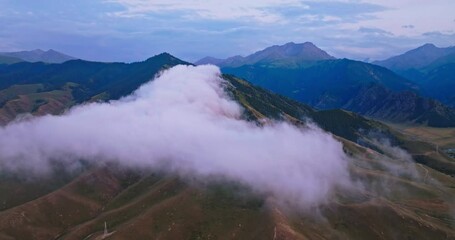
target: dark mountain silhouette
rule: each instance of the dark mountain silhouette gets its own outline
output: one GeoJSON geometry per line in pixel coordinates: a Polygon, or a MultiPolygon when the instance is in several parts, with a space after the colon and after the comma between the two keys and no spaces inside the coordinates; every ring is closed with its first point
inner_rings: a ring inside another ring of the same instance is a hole
{"type": "Polygon", "coordinates": [[[398,74],[415,82],[415,83],[419,88],[422,95],[436,99],[452,107],[455,107],[455,92],[452,90],[455,89],[455,47],[439,48],[431,44],[427,44],[416,49],[407,52],[403,54],[384,61],[375,62],[375,63],[392,69],[398,74]]]}
{"type": "Polygon", "coordinates": [[[261,65],[246,65],[239,67],[226,67],[221,69],[225,72],[236,75],[247,79],[253,83],[278,93],[320,109],[333,109],[340,108],[345,109],[378,119],[395,122],[403,122],[423,124],[440,127],[455,126],[455,110],[442,104],[437,101],[419,96],[417,84],[404,78],[385,68],[367,63],[345,59],[331,60],[319,61],[299,67],[273,67],[261,65]]]}

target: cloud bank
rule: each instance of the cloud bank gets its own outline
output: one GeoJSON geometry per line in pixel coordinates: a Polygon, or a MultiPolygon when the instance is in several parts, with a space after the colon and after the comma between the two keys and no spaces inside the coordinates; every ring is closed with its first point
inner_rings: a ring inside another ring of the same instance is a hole
{"type": "Polygon", "coordinates": [[[115,12],[110,16],[129,17],[138,17],[147,15],[148,13],[173,12],[182,12],[184,17],[190,19],[230,20],[234,20],[239,21],[240,19],[244,20],[267,23],[271,23],[284,20],[280,14],[275,13],[271,10],[276,7],[283,6],[300,9],[308,9],[308,6],[299,0],[260,0],[245,1],[241,0],[221,1],[207,1],[189,0],[185,1],[171,0],[155,0],[151,1],[137,0],[107,0],[106,3],[116,3],[124,7],[124,11],[115,12]]]}
{"type": "Polygon", "coordinates": [[[177,66],[164,72],[154,80],[144,85],[131,95],[123,99],[106,103],[94,103],[73,108],[61,116],[48,116],[12,123],[0,129],[0,169],[11,171],[25,168],[30,171],[46,171],[53,160],[68,163],[80,159],[91,161],[95,163],[116,162],[126,166],[165,170],[171,173],[177,173],[184,177],[221,177],[242,183],[261,193],[274,195],[280,200],[306,206],[323,203],[337,186],[348,186],[350,182],[346,159],[341,144],[330,135],[313,126],[298,128],[283,121],[264,126],[260,126],[242,119],[242,108],[226,94],[223,87],[226,83],[220,76],[220,70],[213,66],[177,66]]]}
{"type": "Polygon", "coordinates": [[[246,1],[234,0],[228,1],[214,0],[210,1],[190,0],[85,0],[68,2],[64,1],[22,1],[0,1],[0,51],[14,51],[39,49],[55,49],[78,58],[90,60],[111,62],[116,61],[126,62],[141,61],[149,57],[166,51],[189,61],[195,61],[207,56],[225,58],[239,54],[244,55],[272,45],[283,44],[287,42],[302,42],[311,41],[335,57],[362,60],[368,58],[375,60],[388,58],[430,42],[438,46],[445,47],[453,45],[455,26],[452,12],[455,7],[455,0],[436,0],[432,1],[416,0],[391,1],[381,0],[256,0],[246,1]],[[360,28],[381,30],[390,34],[377,34],[358,32],[360,28]],[[367,51],[349,52],[351,48],[364,49],[367,51]],[[413,28],[402,28],[407,25],[413,25],[413,28]],[[424,34],[438,31],[439,34],[424,34]]]}

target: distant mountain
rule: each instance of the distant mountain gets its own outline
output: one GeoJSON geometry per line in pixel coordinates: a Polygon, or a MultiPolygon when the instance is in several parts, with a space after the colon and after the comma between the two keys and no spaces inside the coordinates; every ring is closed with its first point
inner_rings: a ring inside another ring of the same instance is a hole
{"type": "Polygon", "coordinates": [[[399,122],[403,123],[410,122],[428,125],[438,127],[451,127],[455,126],[455,110],[433,99],[422,97],[411,91],[397,92],[392,91],[380,85],[374,84],[361,89],[349,101],[344,104],[341,108],[374,118],[394,122],[399,122]]]}
{"type": "Polygon", "coordinates": [[[36,50],[29,51],[9,52],[0,52],[0,56],[12,57],[18,59],[29,62],[35,62],[56,63],[62,63],[71,60],[75,60],[76,58],[67,55],[56,51],[51,49],[47,51],[44,51],[40,49],[36,49],[36,50]]]}
{"type": "Polygon", "coordinates": [[[455,50],[454,52],[439,58],[423,68],[421,69],[424,71],[430,71],[436,68],[447,64],[454,63],[455,63],[455,50]]]}
{"type": "Polygon", "coordinates": [[[403,54],[381,61],[376,61],[372,63],[394,70],[402,71],[410,69],[416,69],[423,68],[431,64],[439,59],[451,54],[455,53],[455,47],[439,48],[432,44],[425,44],[425,45],[409,51],[403,54]]]}
{"type": "Polygon", "coordinates": [[[384,61],[378,61],[374,63],[380,65],[390,68],[400,75],[415,82],[419,86],[420,92],[422,95],[436,99],[452,107],[455,107],[455,84],[455,47],[439,48],[431,44],[427,44],[416,49],[407,52],[403,54],[384,61]]]}
{"type": "MultiPolygon", "coordinates": [[[[302,44],[289,43],[281,46],[273,46],[245,57],[237,56],[226,59],[206,58],[200,60],[195,64],[214,64],[220,66],[223,72],[239,76],[255,84],[320,109],[331,109],[342,108],[382,120],[397,122],[408,122],[438,126],[455,126],[455,110],[429,98],[421,97],[417,93],[430,91],[423,85],[400,76],[385,68],[362,62],[345,59],[335,59],[311,43],[307,42],[302,44]]],[[[431,44],[427,44],[404,55],[403,63],[424,66],[428,63],[432,63],[440,65],[452,59],[449,53],[453,48],[438,48],[431,44]]],[[[421,78],[422,73],[413,69],[403,70],[415,76],[413,79],[421,78]]],[[[450,73],[446,71],[433,71],[433,74],[445,74],[449,79],[450,73]]],[[[391,62],[399,62],[400,57],[392,58],[391,62]]],[[[452,81],[446,80],[445,86],[452,81]]],[[[455,97],[447,96],[451,98],[455,103],[455,97]]],[[[449,94],[453,91],[445,90],[449,94]]],[[[443,102],[450,104],[449,100],[443,102]]],[[[395,66],[403,66],[399,64],[395,66]]],[[[437,76],[433,78],[441,78],[437,76]]]]}
{"type": "Polygon", "coordinates": [[[224,72],[236,75],[245,78],[253,83],[279,93],[290,97],[299,101],[307,103],[318,108],[324,109],[339,108],[344,102],[352,97],[361,87],[373,84],[378,84],[396,91],[401,91],[416,88],[415,84],[395,74],[391,71],[381,67],[357,61],[345,59],[338,60],[318,61],[306,67],[294,68],[288,68],[284,67],[280,68],[254,65],[248,65],[236,68],[222,68],[224,72]]]}
{"type": "Polygon", "coordinates": [[[431,99],[421,97],[415,93],[419,89],[413,82],[399,76],[386,68],[362,62],[345,59],[337,60],[318,61],[301,67],[274,67],[259,65],[246,65],[239,67],[222,67],[223,72],[235,75],[246,79],[254,84],[261,86],[275,92],[320,109],[333,109],[340,108],[345,109],[378,119],[395,122],[404,122],[424,124],[441,127],[455,126],[455,110],[431,99]]]}
{"type": "Polygon", "coordinates": [[[421,89],[422,94],[435,98],[450,106],[455,107],[455,62],[449,63],[436,67],[421,72],[422,74],[421,78],[417,82],[421,89]]]}
{"type": "Polygon", "coordinates": [[[204,58],[196,62],[195,65],[208,64],[213,64],[222,67],[238,67],[244,65],[248,65],[259,64],[277,66],[298,66],[310,62],[322,60],[336,59],[320,49],[310,42],[307,42],[298,44],[291,42],[280,46],[278,45],[272,46],[265,49],[244,57],[240,56],[236,56],[225,59],[220,59],[209,57],[204,58]]]}
{"type": "Polygon", "coordinates": [[[203,58],[199,60],[194,64],[199,65],[209,64],[216,65],[222,64],[225,60],[226,62],[226,59],[221,59],[210,57],[207,57],[203,58]]]}

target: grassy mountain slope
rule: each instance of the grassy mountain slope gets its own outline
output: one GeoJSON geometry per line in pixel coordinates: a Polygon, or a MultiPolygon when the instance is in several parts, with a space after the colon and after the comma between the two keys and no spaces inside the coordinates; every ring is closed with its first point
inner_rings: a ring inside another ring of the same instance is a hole
{"type": "MultiPolygon", "coordinates": [[[[290,213],[273,204],[273,199],[262,199],[233,183],[219,182],[204,186],[190,185],[177,178],[158,174],[133,175],[113,169],[101,168],[87,172],[66,186],[52,193],[20,206],[1,212],[0,230],[2,238],[43,239],[102,239],[105,221],[108,226],[108,231],[112,234],[106,239],[121,239],[133,237],[137,239],[206,239],[210,238],[229,239],[370,239],[399,239],[411,237],[415,239],[451,239],[454,235],[451,224],[450,216],[446,215],[450,206],[444,199],[448,190],[446,186],[439,186],[435,190],[431,183],[409,181],[404,177],[389,176],[386,170],[366,169],[359,161],[352,164],[352,172],[358,177],[371,179],[372,187],[384,178],[397,188],[390,190],[387,197],[375,197],[375,190],[370,188],[354,198],[348,198],[342,193],[319,211],[324,219],[298,212],[290,213]]],[[[354,145],[348,145],[349,151],[359,157],[364,156],[363,161],[374,161],[380,154],[373,152],[369,153],[364,149],[354,145]]],[[[454,182],[422,166],[422,172],[428,171],[428,179],[435,176],[452,186],[454,182]]]]}
{"type": "MultiPolygon", "coordinates": [[[[49,65],[38,63],[24,63],[12,65],[0,70],[0,78],[5,89],[0,90],[0,121],[4,124],[24,114],[30,113],[37,116],[47,114],[59,114],[71,106],[88,101],[102,101],[116,99],[129,94],[144,83],[149,81],[159,70],[179,64],[188,64],[168,54],[160,54],[143,62],[130,64],[116,63],[96,63],[77,60],[58,65],[49,65]]],[[[232,92],[234,98],[244,105],[247,118],[255,121],[264,118],[284,119],[301,125],[303,119],[311,119],[326,130],[351,141],[357,142],[365,132],[374,131],[379,131],[392,138],[387,128],[378,123],[348,112],[336,110],[332,111],[317,111],[308,106],[281,96],[272,94],[267,91],[253,86],[247,82],[226,74],[225,78],[238,90],[232,92]]]]}
{"type": "Polygon", "coordinates": [[[341,60],[334,60],[313,62],[312,64],[306,67],[295,68],[262,66],[258,65],[247,65],[236,68],[221,68],[224,72],[236,75],[242,77],[255,84],[314,106],[318,108],[327,109],[340,107],[363,86],[373,84],[380,84],[396,91],[411,89],[415,87],[412,82],[408,81],[381,67],[351,60],[343,59],[341,60]]]}
{"type": "Polygon", "coordinates": [[[264,89],[252,85],[246,81],[230,75],[226,75],[225,78],[228,79],[233,88],[228,89],[232,92],[234,99],[241,103],[245,110],[246,118],[255,121],[259,121],[262,119],[276,119],[289,121],[298,124],[303,124],[307,121],[313,121],[325,130],[333,133],[338,136],[355,142],[362,137],[363,131],[378,131],[388,136],[388,128],[381,123],[369,120],[359,115],[349,112],[341,110],[335,110],[317,111],[307,105],[298,102],[282,96],[274,94],[264,89]]]}
{"type": "Polygon", "coordinates": [[[247,65],[235,68],[223,68],[224,72],[236,75],[247,79],[253,83],[296,100],[321,109],[330,109],[341,108],[356,112],[367,116],[390,121],[426,124],[440,127],[455,126],[455,110],[448,107],[435,100],[424,98],[412,92],[417,89],[416,85],[384,68],[366,63],[344,59],[315,62],[304,67],[294,68],[257,65],[247,65]]]}
{"type": "MultiPolygon", "coordinates": [[[[328,203],[313,213],[302,212],[277,205],[272,197],[259,196],[249,189],[232,182],[220,181],[206,182],[202,179],[189,183],[175,176],[165,174],[148,169],[123,169],[115,165],[103,166],[85,166],[59,180],[50,179],[50,188],[28,192],[38,180],[30,176],[32,183],[22,180],[18,182],[7,176],[0,178],[1,199],[7,204],[0,211],[0,239],[7,239],[246,239],[455,239],[455,218],[450,213],[454,206],[455,180],[445,173],[421,164],[410,165],[383,151],[368,138],[368,132],[380,133],[407,147],[412,151],[422,151],[418,144],[426,146],[425,139],[413,139],[405,132],[400,132],[385,125],[342,110],[317,111],[306,105],[272,93],[233,76],[225,75],[227,92],[245,108],[244,118],[264,124],[273,119],[281,119],[303,125],[306,118],[311,118],[323,128],[334,133],[343,144],[345,152],[351,157],[349,169],[352,177],[362,182],[365,186],[352,192],[338,191],[328,203]],[[403,165],[403,169],[415,169],[420,177],[413,178],[406,174],[396,174],[385,163],[403,165]],[[16,200],[15,194],[30,192],[29,196],[16,200]],[[108,236],[103,236],[105,221],[108,227],[108,236]],[[16,189],[16,192],[8,191],[2,189],[16,189]]],[[[30,85],[20,91],[24,94],[40,90],[41,85],[30,85]]],[[[130,86],[127,80],[118,81],[119,86],[130,86]]],[[[421,152],[430,159],[437,160],[434,156],[427,152],[421,152]]],[[[92,91],[96,95],[113,96],[104,92],[92,91]]],[[[143,83],[136,81],[136,87],[143,83]]],[[[62,173],[57,167],[56,172],[62,173]]]]}
{"type": "Polygon", "coordinates": [[[37,115],[48,113],[56,114],[61,112],[72,105],[84,102],[111,99],[116,99],[129,94],[139,86],[153,78],[160,70],[180,64],[187,63],[167,54],[161,54],[142,62],[128,64],[122,63],[102,63],[77,60],[66,62],[62,64],[24,63],[0,66],[0,102],[0,124],[5,123],[13,119],[19,114],[30,113],[37,115]]]}
{"type": "Polygon", "coordinates": [[[438,48],[431,44],[428,44],[398,56],[383,61],[375,62],[376,64],[390,68],[400,75],[413,81],[419,86],[421,94],[438,100],[452,107],[455,107],[455,93],[451,90],[455,88],[455,47],[442,48],[438,48]]]}
{"type": "Polygon", "coordinates": [[[415,123],[438,127],[451,127],[455,126],[455,110],[433,99],[422,97],[415,93],[410,91],[398,92],[394,92],[379,85],[370,85],[362,89],[347,102],[341,108],[359,113],[366,116],[389,121],[405,123],[415,123]]]}
{"type": "Polygon", "coordinates": [[[434,98],[439,99],[443,102],[451,106],[455,107],[455,94],[453,90],[455,87],[455,62],[452,62],[426,70],[423,79],[418,82],[421,87],[423,93],[434,98]]]}
{"type": "MultiPolygon", "coordinates": [[[[422,163],[448,175],[455,176],[455,161],[443,152],[435,152],[435,146],[431,143],[433,139],[416,139],[395,129],[376,121],[368,119],[357,114],[343,110],[327,110],[317,111],[306,105],[272,93],[268,91],[252,85],[245,81],[229,75],[225,77],[227,78],[233,88],[228,88],[232,92],[233,96],[245,109],[246,118],[252,120],[262,122],[261,119],[277,119],[286,120],[298,124],[304,124],[305,121],[309,120],[314,122],[322,128],[327,131],[346,140],[360,144],[365,147],[369,147],[377,150],[379,149],[370,143],[370,134],[378,135],[388,139],[395,145],[404,148],[413,156],[422,163]]],[[[449,137],[447,141],[455,143],[455,137],[449,137]]]]}

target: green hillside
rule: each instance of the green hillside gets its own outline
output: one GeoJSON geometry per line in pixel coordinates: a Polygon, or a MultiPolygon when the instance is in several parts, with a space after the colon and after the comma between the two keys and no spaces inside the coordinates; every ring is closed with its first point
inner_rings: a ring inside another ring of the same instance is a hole
{"type": "Polygon", "coordinates": [[[383,61],[373,62],[376,64],[390,68],[400,75],[415,82],[419,87],[421,94],[438,100],[452,107],[455,107],[455,94],[453,90],[455,87],[455,47],[439,48],[431,44],[427,44],[425,45],[402,54],[383,61]]]}
{"type": "Polygon", "coordinates": [[[305,66],[296,67],[280,67],[265,65],[246,65],[234,68],[222,68],[224,72],[242,77],[257,85],[320,109],[336,109],[341,108],[374,118],[387,121],[423,124],[431,126],[444,127],[455,126],[455,110],[435,100],[419,96],[415,91],[419,91],[415,83],[399,76],[391,71],[381,67],[357,61],[344,59],[340,60],[330,60],[314,62],[305,66]]]}
{"type": "Polygon", "coordinates": [[[4,124],[22,113],[31,113],[37,115],[42,115],[46,113],[58,114],[73,105],[89,101],[116,99],[129,94],[142,84],[152,79],[159,71],[185,62],[165,53],[163,53],[142,62],[128,64],[122,63],[103,63],[78,60],[69,61],[62,64],[22,63],[11,65],[0,65],[0,124],[4,124]]]}
{"type": "MultiPolygon", "coordinates": [[[[189,182],[173,175],[147,170],[121,168],[115,164],[104,166],[83,164],[75,171],[67,171],[56,165],[54,173],[45,178],[28,176],[22,178],[0,171],[0,239],[241,239],[455,239],[455,218],[450,213],[454,206],[455,184],[453,173],[454,160],[442,153],[435,153],[425,137],[417,139],[407,131],[380,123],[343,110],[317,111],[306,105],[255,86],[232,75],[223,75],[227,82],[224,89],[245,108],[244,118],[260,125],[279,119],[303,126],[309,121],[313,121],[341,141],[345,152],[349,157],[349,173],[363,186],[351,191],[338,190],[330,200],[314,212],[304,212],[277,204],[273,198],[260,195],[237,183],[220,180],[208,181],[197,179],[189,182]],[[412,155],[425,157],[420,164],[405,162],[391,152],[387,152],[372,139],[370,133],[387,137],[395,144],[406,148],[412,155]],[[419,177],[393,172],[389,166],[398,166],[402,169],[415,169],[419,177]],[[104,223],[107,227],[107,234],[104,233],[104,223]]],[[[48,99],[58,99],[59,93],[49,94],[50,91],[63,91],[70,96],[69,106],[85,101],[114,99],[128,93],[150,79],[151,70],[142,65],[158,66],[162,69],[182,62],[168,55],[160,55],[134,67],[148,71],[124,73],[116,68],[127,69],[128,64],[115,64],[102,68],[96,63],[80,63],[59,68],[53,66],[52,71],[46,68],[46,78],[42,77],[40,82],[24,76],[22,84],[6,85],[2,96],[7,105],[12,101],[44,93],[48,99]],[[85,94],[74,96],[75,89],[83,89],[85,94]],[[70,78],[76,71],[80,78],[70,78]],[[85,66],[91,66],[91,71],[84,71],[85,66]],[[103,81],[103,75],[110,77],[108,81],[103,81]],[[110,88],[110,83],[119,88],[110,88]],[[13,91],[20,95],[14,96],[13,91]]]]}

